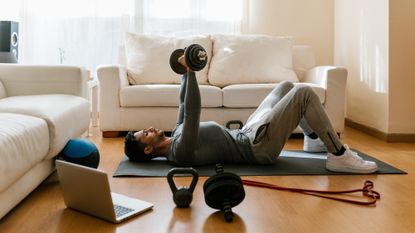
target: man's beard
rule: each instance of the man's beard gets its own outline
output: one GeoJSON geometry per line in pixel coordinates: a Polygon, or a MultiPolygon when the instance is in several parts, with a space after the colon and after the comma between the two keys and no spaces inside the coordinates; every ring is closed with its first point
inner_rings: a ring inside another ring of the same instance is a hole
{"type": "Polygon", "coordinates": [[[162,139],[164,139],[165,135],[165,132],[162,130],[161,129],[158,133],[157,137],[160,142],[162,139]]]}

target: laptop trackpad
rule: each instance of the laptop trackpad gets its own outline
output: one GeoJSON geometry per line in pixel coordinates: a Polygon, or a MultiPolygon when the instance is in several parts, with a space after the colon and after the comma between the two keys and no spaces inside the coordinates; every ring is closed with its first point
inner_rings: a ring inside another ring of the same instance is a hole
{"type": "Polygon", "coordinates": [[[122,209],[120,210],[122,211],[126,213],[120,216],[117,216],[117,221],[119,217],[120,218],[124,218],[138,214],[144,212],[153,208],[153,204],[148,202],[133,198],[123,195],[111,192],[111,194],[114,206],[121,206],[116,208],[122,209]],[[123,208],[132,209],[134,210],[132,211],[124,211],[122,210],[126,210],[123,208]]]}

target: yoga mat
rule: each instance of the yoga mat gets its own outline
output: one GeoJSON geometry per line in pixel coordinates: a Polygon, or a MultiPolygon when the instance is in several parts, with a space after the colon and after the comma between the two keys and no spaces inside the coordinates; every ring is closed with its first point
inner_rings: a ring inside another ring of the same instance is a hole
{"type": "MultiPolygon", "coordinates": [[[[333,172],[329,171],[325,168],[326,158],[326,153],[309,153],[302,151],[282,151],[278,159],[277,163],[270,165],[235,164],[223,164],[225,172],[232,172],[242,176],[271,176],[294,175],[360,175],[358,174],[333,172]]],[[[124,156],[113,176],[114,177],[161,177],[166,176],[169,170],[174,167],[167,162],[164,158],[156,159],[143,163],[138,163],[130,162],[126,156],[124,156]]],[[[379,170],[375,174],[405,174],[407,173],[359,151],[355,150],[363,159],[374,161],[378,164],[379,170]]],[[[211,176],[215,174],[215,165],[195,166],[194,167],[198,172],[200,176],[211,176]]]]}

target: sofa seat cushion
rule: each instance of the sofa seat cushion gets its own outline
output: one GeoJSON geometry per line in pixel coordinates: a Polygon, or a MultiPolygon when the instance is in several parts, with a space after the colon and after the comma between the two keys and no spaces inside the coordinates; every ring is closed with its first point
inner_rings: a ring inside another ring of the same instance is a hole
{"type": "MultiPolygon", "coordinates": [[[[125,87],[120,90],[120,103],[121,107],[177,107],[179,102],[179,97],[180,85],[174,84],[150,84],[148,85],[133,85],[125,87]]],[[[201,96],[201,103],[202,107],[222,107],[222,92],[220,88],[214,86],[208,85],[199,85],[199,88],[201,96]]]]}
{"type": "Polygon", "coordinates": [[[49,95],[16,96],[0,99],[0,112],[18,113],[20,114],[38,117],[45,120],[48,125],[50,146],[47,158],[50,158],[58,154],[66,144],[69,139],[79,136],[89,127],[89,122],[90,108],[89,103],[86,99],[76,96],[57,94],[51,94],[49,95]]]}
{"type": "Polygon", "coordinates": [[[43,120],[39,118],[17,114],[9,113],[0,113],[0,193],[6,189],[40,161],[42,161],[48,152],[49,148],[49,136],[47,123],[43,120]]]}
{"type": "MultiPolygon", "coordinates": [[[[237,84],[228,86],[223,89],[223,103],[224,107],[235,108],[257,108],[264,98],[279,84],[274,83],[272,84],[237,84]]],[[[325,89],[321,87],[314,84],[308,83],[295,83],[296,86],[302,85],[306,85],[312,87],[312,88],[320,98],[322,105],[325,101],[325,89]]]]}

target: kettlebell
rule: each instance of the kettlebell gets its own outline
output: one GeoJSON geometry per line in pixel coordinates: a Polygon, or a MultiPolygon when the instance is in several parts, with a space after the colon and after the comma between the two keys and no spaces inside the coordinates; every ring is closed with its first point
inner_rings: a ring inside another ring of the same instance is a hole
{"type": "Polygon", "coordinates": [[[170,169],[167,175],[167,180],[173,194],[173,200],[177,207],[180,208],[185,208],[189,207],[192,201],[193,197],[193,192],[196,186],[198,179],[199,176],[196,170],[192,168],[174,168],[170,169]],[[189,187],[177,187],[174,182],[173,177],[173,176],[177,174],[191,174],[192,176],[192,180],[189,187]]]}

